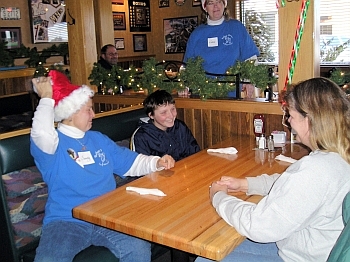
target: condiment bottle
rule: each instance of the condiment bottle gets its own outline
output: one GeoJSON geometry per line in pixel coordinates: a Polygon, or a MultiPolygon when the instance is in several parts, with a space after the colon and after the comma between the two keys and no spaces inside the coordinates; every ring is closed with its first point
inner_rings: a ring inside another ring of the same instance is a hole
{"type": "Polygon", "coordinates": [[[256,142],[258,146],[258,141],[260,136],[265,133],[265,119],[263,114],[257,114],[254,116],[253,123],[254,129],[254,133],[256,137],[256,142]]]}
{"type": "Polygon", "coordinates": [[[266,145],[266,139],[264,134],[261,134],[260,138],[259,139],[258,146],[259,144],[258,148],[261,149],[265,149],[266,145]]]}
{"type": "Polygon", "coordinates": [[[269,137],[268,135],[267,144],[268,151],[274,151],[274,142],[273,137],[271,134],[269,137]]]}

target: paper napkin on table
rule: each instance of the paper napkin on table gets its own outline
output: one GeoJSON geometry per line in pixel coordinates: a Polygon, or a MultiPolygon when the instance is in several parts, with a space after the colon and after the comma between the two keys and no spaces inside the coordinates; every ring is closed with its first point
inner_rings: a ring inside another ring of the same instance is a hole
{"type": "Polygon", "coordinates": [[[238,152],[236,148],[232,147],[229,147],[225,148],[211,149],[207,149],[207,152],[221,153],[226,154],[236,154],[238,152]]]}
{"type": "Polygon", "coordinates": [[[274,158],[277,160],[278,160],[291,163],[294,163],[298,160],[292,159],[294,158],[283,156],[285,155],[279,154],[281,155],[278,155],[274,158]]]}
{"type": "Polygon", "coordinates": [[[125,188],[127,189],[125,190],[129,191],[133,191],[139,193],[141,195],[150,195],[163,196],[167,196],[161,190],[153,188],[153,189],[144,188],[136,187],[129,187],[131,186],[125,188]]]}

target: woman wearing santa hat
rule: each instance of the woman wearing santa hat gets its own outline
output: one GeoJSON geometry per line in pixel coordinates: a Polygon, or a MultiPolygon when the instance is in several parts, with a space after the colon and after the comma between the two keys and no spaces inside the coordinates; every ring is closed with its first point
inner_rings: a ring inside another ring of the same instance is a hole
{"type": "Polygon", "coordinates": [[[87,86],[80,86],[72,85],[64,74],[57,71],[50,71],[48,77],[33,78],[34,89],[41,98],[33,119],[31,134],[31,152],[49,190],[40,242],[36,252],[35,262],[48,261],[71,262],[76,254],[91,245],[107,247],[122,262],[148,262],[151,258],[150,243],[146,241],[76,219],[72,217],[72,211],[74,207],[115,189],[116,183],[113,174],[117,174],[122,177],[129,176],[140,176],[154,171],[173,167],[175,162],[172,157],[166,155],[161,158],[157,156],[146,156],[118,146],[110,139],[99,132],[90,130],[94,113],[92,106],[92,99],[94,92],[87,86]],[[54,127],[54,121],[59,122],[56,130],[54,127]]]}
{"type": "Polygon", "coordinates": [[[206,14],[206,23],[199,26],[192,32],[187,43],[186,50],[183,61],[186,62],[191,58],[200,57],[204,59],[203,67],[206,72],[217,74],[225,74],[228,68],[234,65],[238,61],[244,61],[250,59],[256,59],[259,54],[259,52],[254,42],[244,26],[240,21],[230,18],[228,14],[227,5],[227,0],[202,0],[202,7],[206,14]]]}

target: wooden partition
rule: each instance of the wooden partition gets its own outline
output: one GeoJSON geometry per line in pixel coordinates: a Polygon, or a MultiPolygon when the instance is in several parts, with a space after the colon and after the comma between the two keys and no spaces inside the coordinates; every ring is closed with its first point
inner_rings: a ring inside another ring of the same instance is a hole
{"type": "MultiPolygon", "coordinates": [[[[264,99],[244,100],[209,100],[203,101],[199,99],[185,98],[175,98],[178,115],[178,119],[183,120],[188,126],[197,140],[201,148],[207,148],[235,134],[243,134],[254,135],[253,128],[253,119],[255,114],[259,113],[264,114],[266,125],[265,131],[266,135],[270,134],[273,130],[285,131],[288,133],[287,137],[289,137],[289,132],[282,124],[282,111],[278,102],[265,102],[264,99]]],[[[94,98],[95,107],[98,106],[108,105],[109,107],[125,105],[140,105],[145,97],[141,95],[137,96],[111,95],[96,95],[94,98]]]]}

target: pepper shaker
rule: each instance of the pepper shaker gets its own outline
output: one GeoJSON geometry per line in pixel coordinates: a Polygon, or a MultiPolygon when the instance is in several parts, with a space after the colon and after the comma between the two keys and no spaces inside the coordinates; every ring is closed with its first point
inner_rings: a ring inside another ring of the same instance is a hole
{"type": "Polygon", "coordinates": [[[269,137],[268,135],[267,144],[268,151],[274,151],[274,142],[273,137],[271,134],[269,137]]]}

